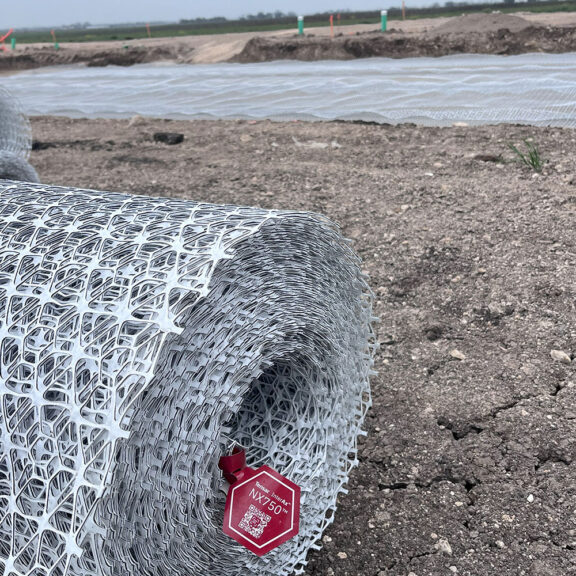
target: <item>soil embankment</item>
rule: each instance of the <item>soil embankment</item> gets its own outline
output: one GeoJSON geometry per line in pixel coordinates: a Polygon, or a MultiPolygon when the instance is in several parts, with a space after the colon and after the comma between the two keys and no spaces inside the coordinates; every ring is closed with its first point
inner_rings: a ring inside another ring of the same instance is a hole
{"type": "Polygon", "coordinates": [[[169,60],[173,59],[175,55],[174,51],[168,48],[160,47],[143,48],[139,47],[115,48],[94,50],[89,47],[71,50],[65,46],[57,52],[54,48],[45,46],[39,47],[26,47],[21,51],[0,55],[0,72],[6,72],[32,69],[50,66],[82,64],[89,66],[105,66],[110,65],[123,66],[169,60]]]}
{"type": "Polygon", "coordinates": [[[341,35],[333,39],[318,37],[290,38],[258,37],[249,41],[234,61],[246,63],[290,59],[309,61],[334,59],[341,60],[372,57],[384,57],[399,58],[428,56],[435,57],[464,53],[471,54],[490,54],[511,55],[534,52],[560,53],[576,51],[576,27],[568,27],[535,25],[520,17],[502,14],[482,15],[462,16],[420,34],[407,34],[393,28],[385,34],[372,32],[351,36],[341,35]]]}
{"type": "Polygon", "coordinates": [[[244,49],[233,61],[244,63],[270,61],[288,59],[308,61],[323,60],[346,60],[358,58],[377,57],[402,58],[427,56],[436,57],[454,54],[488,54],[511,55],[535,52],[562,53],[576,51],[576,31],[559,28],[530,27],[518,32],[503,29],[495,32],[413,37],[397,34],[368,34],[361,36],[336,38],[332,40],[313,38],[283,40],[271,38],[255,38],[249,41],[244,49]]]}

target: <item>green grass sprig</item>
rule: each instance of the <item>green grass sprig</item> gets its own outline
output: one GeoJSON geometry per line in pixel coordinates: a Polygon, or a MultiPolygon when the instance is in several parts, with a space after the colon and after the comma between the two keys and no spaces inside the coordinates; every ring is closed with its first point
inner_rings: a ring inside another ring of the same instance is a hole
{"type": "Polygon", "coordinates": [[[526,139],[523,141],[527,151],[525,153],[520,150],[513,144],[509,143],[508,146],[512,152],[514,152],[520,162],[538,173],[542,172],[544,161],[536,144],[526,139]]]}

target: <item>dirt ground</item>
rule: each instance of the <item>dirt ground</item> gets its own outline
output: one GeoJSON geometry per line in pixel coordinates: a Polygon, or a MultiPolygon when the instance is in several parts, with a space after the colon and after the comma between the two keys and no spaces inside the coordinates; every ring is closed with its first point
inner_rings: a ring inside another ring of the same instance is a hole
{"type": "Polygon", "coordinates": [[[576,381],[572,359],[576,354],[576,298],[574,280],[576,252],[576,134],[571,130],[511,126],[432,128],[342,123],[128,120],[78,120],[45,117],[32,119],[35,142],[31,160],[45,183],[276,208],[320,211],[338,222],[363,259],[374,292],[381,347],[377,360],[378,377],[373,380],[373,406],[366,422],[367,436],[361,439],[360,465],[352,474],[348,494],[342,497],[335,521],[325,534],[323,549],[309,555],[308,576],[517,576],[555,576],[576,574],[576,381]],[[541,175],[516,161],[509,144],[524,149],[524,139],[532,139],[545,162],[541,175]],[[154,140],[157,131],[184,134],[183,142],[171,146],[154,140]]]}
{"type": "Polygon", "coordinates": [[[473,14],[455,18],[438,18],[401,21],[391,20],[386,34],[379,33],[379,22],[366,25],[335,27],[334,38],[330,38],[330,27],[314,28],[305,27],[305,36],[297,37],[296,30],[262,33],[246,33],[121,41],[81,43],[62,43],[57,52],[51,44],[18,45],[15,51],[0,52],[0,75],[44,66],[82,64],[89,66],[117,65],[122,66],[159,61],[181,63],[212,63],[226,61],[255,62],[288,58],[306,60],[331,59],[346,59],[377,56],[398,58],[420,56],[439,56],[458,53],[518,54],[529,52],[564,52],[576,50],[576,12],[543,14],[521,13],[514,15],[499,14],[473,14]]]}

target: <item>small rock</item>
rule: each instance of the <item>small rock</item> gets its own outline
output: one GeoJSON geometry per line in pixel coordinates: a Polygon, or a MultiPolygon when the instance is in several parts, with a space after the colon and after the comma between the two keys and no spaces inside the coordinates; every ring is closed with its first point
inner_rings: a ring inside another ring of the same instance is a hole
{"type": "Polygon", "coordinates": [[[391,514],[387,511],[386,510],[382,511],[378,510],[375,514],[377,521],[384,522],[388,522],[391,518],[391,514]]]}
{"type": "Polygon", "coordinates": [[[452,555],[452,549],[449,543],[446,539],[442,538],[438,540],[438,541],[434,546],[437,551],[443,554],[452,555]]]}
{"type": "Polygon", "coordinates": [[[502,158],[503,157],[492,154],[476,154],[473,158],[480,161],[497,163],[502,162],[502,158]]]}
{"type": "Polygon", "coordinates": [[[554,350],[554,349],[550,351],[550,356],[555,360],[560,362],[564,364],[570,364],[572,360],[570,356],[564,352],[560,350],[554,350]]]}
{"type": "Polygon", "coordinates": [[[450,566],[449,569],[452,573],[457,573],[458,571],[457,567],[455,566],[450,566]]]}
{"type": "Polygon", "coordinates": [[[291,137],[296,146],[311,149],[323,149],[328,148],[329,144],[324,142],[317,142],[313,141],[309,142],[304,142],[298,141],[295,137],[291,137]]]}
{"type": "Polygon", "coordinates": [[[454,127],[465,127],[469,126],[469,124],[465,122],[459,121],[452,123],[453,128],[454,127]]]}
{"type": "Polygon", "coordinates": [[[432,326],[427,327],[424,331],[426,338],[430,341],[435,341],[441,338],[442,336],[443,330],[441,326],[436,325],[432,325],[432,326]]]}
{"type": "Polygon", "coordinates": [[[144,119],[141,115],[136,114],[129,119],[128,126],[130,127],[143,123],[144,119]]]}
{"type": "Polygon", "coordinates": [[[348,557],[346,553],[344,552],[338,552],[337,556],[341,559],[347,559],[348,557]]]}
{"type": "Polygon", "coordinates": [[[332,538],[330,536],[326,535],[322,537],[322,539],[324,543],[328,543],[332,542],[332,538]]]}
{"type": "Polygon", "coordinates": [[[462,361],[466,359],[466,355],[460,351],[456,349],[454,349],[450,351],[450,356],[458,360],[462,361]]]}
{"type": "Polygon", "coordinates": [[[498,548],[503,549],[505,546],[504,542],[501,540],[497,540],[495,543],[495,544],[498,548]]]}
{"type": "Polygon", "coordinates": [[[555,576],[558,572],[557,568],[554,568],[544,562],[540,560],[535,560],[532,564],[530,568],[530,573],[529,571],[530,576],[555,576]]]}
{"type": "Polygon", "coordinates": [[[179,133],[167,132],[157,132],[153,134],[153,138],[154,142],[163,143],[169,145],[174,145],[182,143],[184,140],[184,134],[179,133]]]}
{"type": "Polygon", "coordinates": [[[529,494],[527,498],[527,501],[530,503],[534,502],[534,498],[533,494],[529,494]]]}

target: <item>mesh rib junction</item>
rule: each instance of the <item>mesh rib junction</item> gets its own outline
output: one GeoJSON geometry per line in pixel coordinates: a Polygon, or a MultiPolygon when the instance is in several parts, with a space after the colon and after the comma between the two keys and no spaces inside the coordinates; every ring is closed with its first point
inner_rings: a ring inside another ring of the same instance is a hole
{"type": "Polygon", "coordinates": [[[368,380],[374,351],[370,294],[355,255],[330,222],[314,214],[271,211],[6,182],[0,184],[0,563],[4,576],[240,574],[280,575],[302,570],[308,549],[316,544],[335,511],[336,498],[356,461],[356,439],[370,401],[368,380]],[[225,536],[221,529],[225,496],[217,462],[231,439],[246,447],[250,466],[267,464],[302,486],[301,534],[260,559],[225,536]]]}

